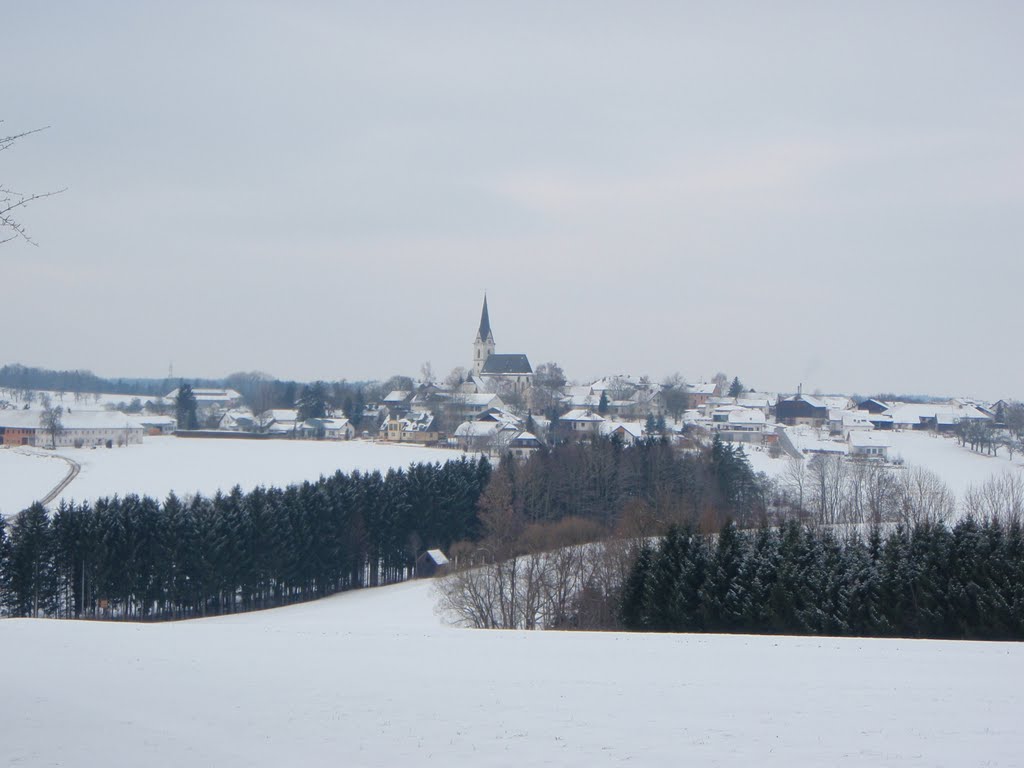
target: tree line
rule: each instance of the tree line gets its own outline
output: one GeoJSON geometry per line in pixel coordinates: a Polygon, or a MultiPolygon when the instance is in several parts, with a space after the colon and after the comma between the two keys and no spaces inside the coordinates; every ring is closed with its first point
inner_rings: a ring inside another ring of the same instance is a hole
{"type": "Polygon", "coordinates": [[[665,439],[654,437],[626,446],[616,438],[596,438],[585,443],[567,442],[536,453],[523,463],[501,462],[487,491],[487,504],[507,506],[508,513],[526,524],[553,522],[568,518],[594,521],[608,530],[622,528],[640,536],[663,532],[668,522],[690,523],[706,530],[716,530],[728,518],[745,525],[758,523],[769,513],[766,478],[754,472],[742,448],[716,439],[709,448],[701,447],[680,451],[665,439]]]}
{"type": "Polygon", "coordinates": [[[441,464],[416,464],[403,471],[336,474],[285,488],[265,488],[182,498],[172,494],[164,502],[136,495],[100,499],[94,503],[62,502],[52,515],[39,503],[16,515],[7,528],[0,520],[0,606],[10,616],[92,617],[143,620],[176,619],[264,608],[321,597],[342,590],[400,581],[411,576],[416,556],[426,548],[448,548],[454,541],[478,536],[477,502],[492,472],[488,461],[464,459],[441,464]]]}
{"type": "Polygon", "coordinates": [[[810,528],[793,519],[777,526],[742,532],[730,521],[717,536],[698,535],[689,527],[672,527],[656,546],[642,545],[622,589],[618,615],[624,628],[638,631],[756,633],[992,640],[1024,640],[1024,532],[1018,520],[992,519],[980,522],[969,516],[953,526],[927,522],[910,526],[872,527],[867,534],[839,537],[829,528],[810,528]]]}

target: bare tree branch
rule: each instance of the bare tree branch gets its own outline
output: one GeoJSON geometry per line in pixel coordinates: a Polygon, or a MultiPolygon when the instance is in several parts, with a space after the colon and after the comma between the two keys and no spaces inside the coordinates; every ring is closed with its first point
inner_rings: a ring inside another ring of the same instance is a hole
{"type": "MultiPolygon", "coordinates": [[[[11,213],[35,201],[62,193],[67,188],[40,193],[19,193],[0,183],[0,233],[0,245],[15,239],[20,239],[32,245],[38,245],[28,234],[24,225],[11,213]]],[[[49,126],[45,126],[16,134],[0,137],[0,152],[9,148],[21,138],[46,130],[49,126]]]]}

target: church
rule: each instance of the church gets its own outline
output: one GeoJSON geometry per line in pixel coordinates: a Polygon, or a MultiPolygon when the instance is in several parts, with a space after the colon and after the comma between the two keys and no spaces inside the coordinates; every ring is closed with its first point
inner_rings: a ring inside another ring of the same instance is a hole
{"type": "Polygon", "coordinates": [[[507,386],[517,393],[522,393],[532,385],[533,370],[527,356],[523,354],[497,354],[495,342],[490,324],[487,298],[485,293],[479,327],[473,346],[473,358],[472,377],[481,379],[491,391],[500,391],[507,386]]]}

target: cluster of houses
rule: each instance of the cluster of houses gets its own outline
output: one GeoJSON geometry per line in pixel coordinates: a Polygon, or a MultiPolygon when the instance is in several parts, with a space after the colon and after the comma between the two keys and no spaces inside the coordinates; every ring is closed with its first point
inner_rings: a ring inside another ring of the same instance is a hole
{"type": "MultiPolygon", "coordinates": [[[[890,445],[885,433],[892,430],[930,430],[946,433],[971,420],[993,422],[1008,402],[986,403],[964,398],[941,403],[886,403],[872,398],[856,402],[844,396],[806,396],[800,387],[793,396],[739,389],[736,382],[727,396],[723,379],[685,386],[685,406],[680,399],[680,388],[655,385],[647,377],[611,376],[583,386],[536,380],[527,354],[497,354],[485,296],[473,348],[472,365],[458,380],[444,384],[425,382],[412,389],[387,392],[379,401],[367,404],[356,419],[358,426],[344,416],[302,419],[297,409],[271,409],[257,415],[243,405],[242,395],[234,389],[196,388],[192,390],[203,423],[212,427],[194,435],[349,440],[359,437],[390,442],[437,446],[523,458],[555,441],[612,437],[627,445],[652,436],[682,441],[684,431],[707,431],[727,441],[772,446],[797,456],[817,452],[886,458],[890,445]]],[[[67,409],[59,433],[43,428],[38,411],[5,410],[0,402],[0,445],[112,446],[139,443],[143,436],[176,432],[175,418],[161,414],[173,409],[178,389],[147,404],[142,414],[67,409]]]]}

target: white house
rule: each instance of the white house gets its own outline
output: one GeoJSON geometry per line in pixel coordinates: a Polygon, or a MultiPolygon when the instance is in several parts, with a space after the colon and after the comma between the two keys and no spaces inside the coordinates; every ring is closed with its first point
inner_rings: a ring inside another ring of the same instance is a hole
{"type": "Polygon", "coordinates": [[[573,436],[584,437],[599,434],[601,424],[605,422],[604,418],[588,409],[574,409],[559,417],[559,424],[573,436]]]}
{"type": "Polygon", "coordinates": [[[0,412],[0,430],[16,430],[25,436],[23,444],[44,447],[75,447],[118,446],[142,443],[144,428],[138,421],[120,411],[87,411],[73,410],[64,412],[61,416],[61,428],[56,436],[50,434],[41,424],[41,415],[40,411],[4,410],[0,412]]]}
{"type": "Polygon", "coordinates": [[[891,445],[887,437],[869,431],[853,431],[848,434],[847,439],[849,447],[849,456],[854,457],[870,457],[888,459],[888,451],[891,445]]]}

